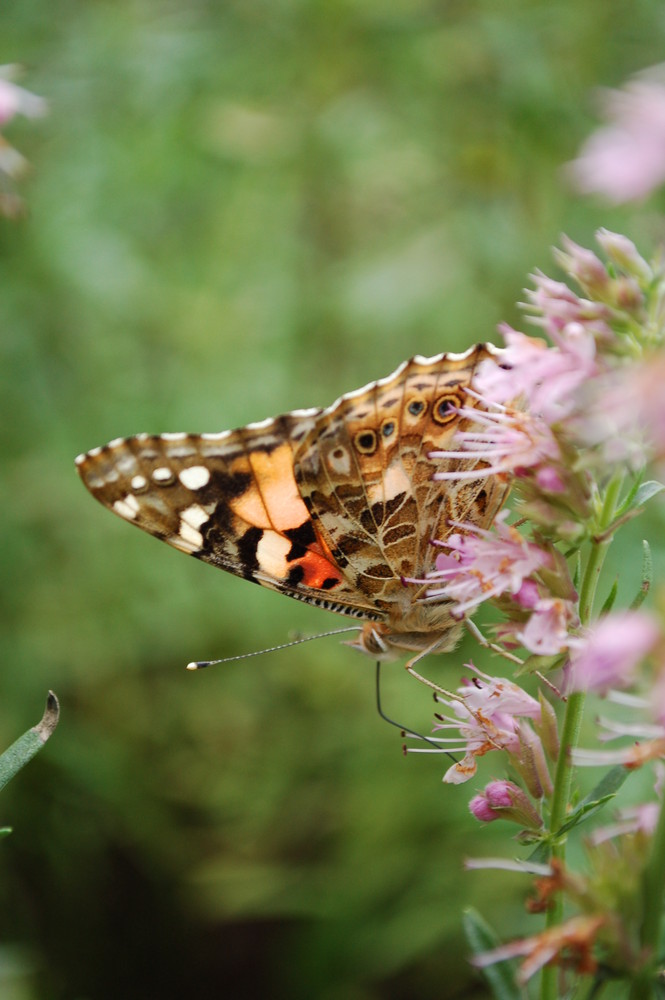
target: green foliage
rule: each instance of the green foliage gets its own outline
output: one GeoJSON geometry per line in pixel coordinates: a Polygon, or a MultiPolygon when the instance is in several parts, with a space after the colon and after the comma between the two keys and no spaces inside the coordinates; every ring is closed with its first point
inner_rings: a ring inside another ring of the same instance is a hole
{"type": "MultiPolygon", "coordinates": [[[[48,685],[57,689],[68,714],[55,742],[2,796],[16,832],[0,853],[1,941],[24,946],[27,999],[281,995],[367,1000],[463,996],[477,982],[466,961],[459,914],[461,898],[488,913],[502,905],[502,936],[533,928],[518,902],[519,883],[503,881],[500,901],[491,900],[489,880],[461,873],[461,853],[490,853],[494,830],[480,830],[467,812],[467,791],[441,787],[439,758],[401,758],[397,739],[373,711],[373,666],[331,640],[188,676],[182,668],[192,659],[235,654],[334,626],[331,617],[209,570],[109,517],[83,490],[72,467],[75,454],[114,437],[143,430],[219,430],[295,407],[327,404],[342,392],[389,373],[405,356],[455,350],[491,337],[499,320],[518,321],[514,303],[530,269],[551,268],[549,250],[563,229],[585,243],[600,224],[627,233],[646,248],[660,233],[657,213],[579,203],[565,190],[560,170],[591,126],[592,89],[662,59],[663,23],[658,4],[590,2],[433,4],[424,0],[234,0],[225,4],[67,0],[56,12],[39,0],[25,0],[4,10],[0,60],[25,63],[25,85],[51,102],[48,120],[12,123],[7,132],[35,168],[22,189],[29,215],[18,223],[0,221],[2,532],[2,589],[0,745],[11,741],[27,704],[48,685]]],[[[427,696],[396,667],[384,671],[385,710],[416,730],[428,731],[432,708],[427,696]]],[[[627,594],[641,584],[637,537],[629,525],[615,559],[627,594]]],[[[464,648],[427,672],[450,687],[469,653],[464,648]]],[[[654,503],[639,531],[664,539],[654,503]]],[[[656,569],[665,563],[663,542],[652,552],[656,569]]]]}
{"type": "Polygon", "coordinates": [[[43,747],[52,734],[58,722],[59,714],[59,707],[57,699],[53,692],[49,692],[45,713],[40,722],[28,730],[0,754],[0,790],[4,787],[43,747]]]}

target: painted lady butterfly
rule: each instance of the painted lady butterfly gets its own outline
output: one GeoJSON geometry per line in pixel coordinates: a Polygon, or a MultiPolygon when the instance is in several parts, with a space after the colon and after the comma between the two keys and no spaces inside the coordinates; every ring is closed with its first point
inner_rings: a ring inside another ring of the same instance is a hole
{"type": "Polygon", "coordinates": [[[141,435],[113,441],[76,458],[79,474],[92,495],[119,516],[197,558],[294,598],[364,622],[352,645],[376,658],[403,650],[418,653],[453,649],[462,625],[452,618],[448,602],[423,603],[424,585],[405,582],[405,578],[422,578],[433,566],[436,552],[431,539],[444,539],[451,533],[450,520],[467,521],[483,527],[490,525],[506,496],[507,483],[493,476],[449,482],[434,481],[433,471],[474,468],[484,463],[473,458],[432,461],[428,453],[452,448],[452,439],[461,424],[471,426],[457,408],[480,405],[466,391],[481,360],[497,363],[501,352],[489,345],[479,345],[462,354],[447,354],[405,361],[392,375],[342,396],[328,408],[300,410],[224,433],[141,435]]]}

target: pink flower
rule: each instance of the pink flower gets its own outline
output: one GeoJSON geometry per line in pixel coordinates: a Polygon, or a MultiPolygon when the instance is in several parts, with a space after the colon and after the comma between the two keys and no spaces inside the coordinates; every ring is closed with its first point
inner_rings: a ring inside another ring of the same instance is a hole
{"type": "Polygon", "coordinates": [[[650,69],[634,77],[620,90],[606,90],[601,95],[603,113],[608,123],[590,136],[582,147],[579,157],[568,165],[568,172],[574,186],[583,193],[599,193],[615,204],[645,197],[665,181],[665,71],[662,65],[650,69]]]}
{"type": "Polygon", "coordinates": [[[550,469],[550,463],[559,463],[561,456],[559,446],[547,423],[539,417],[522,411],[495,404],[494,412],[485,412],[470,408],[461,408],[459,412],[464,417],[469,417],[484,429],[458,432],[455,439],[461,446],[460,451],[430,452],[430,458],[461,459],[469,463],[471,459],[475,460],[471,466],[434,474],[434,479],[455,481],[484,478],[491,475],[523,474],[525,470],[542,465],[550,469]],[[488,464],[478,464],[478,459],[488,464]]]}
{"type": "Polygon", "coordinates": [[[555,342],[555,347],[548,347],[543,341],[528,336],[504,324],[501,329],[506,345],[502,359],[502,366],[482,364],[474,381],[474,387],[480,396],[495,403],[505,403],[522,397],[530,413],[539,416],[548,424],[552,424],[568,415],[575,407],[575,390],[597,372],[595,338],[588,326],[578,321],[571,321],[558,329],[552,323],[549,331],[555,342]]]}
{"type": "Polygon", "coordinates": [[[572,602],[563,598],[539,598],[532,606],[532,613],[522,628],[514,633],[515,639],[533,654],[549,656],[559,654],[568,648],[570,641],[569,629],[578,623],[577,613],[572,602]]]}
{"type": "Polygon", "coordinates": [[[437,694],[437,702],[451,709],[456,717],[440,715],[434,728],[434,732],[455,729],[459,731],[459,737],[439,737],[434,739],[448,752],[464,752],[463,760],[453,765],[446,773],[443,780],[448,783],[462,783],[474,775],[477,769],[477,758],[493,750],[506,750],[518,757],[521,749],[519,726],[516,720],[521,717],[541,718],[541,704],[516,685],[504,678],[493,678],[476,670],[477,676],[458,690],[457,694],[448,700],[437,694]]]}
{"type": "Polygon", "coordinates": [[[449,598],[456,601],[455,614],[461,616],[484,601],[504,593],[513,595],[519,592],[525,580],[540,568],[550,565],[552,559],[547,552],[527,540],[513,527],[505,523],[510,511],[504,510],[497,516],[492,530],[483,529],[469,523],[456,524],[464,532],[454,534],[445,542],[436,542],[451,552],[437,557],[435,571],[427,575],[430,581],[442,581],[441,585],[427,590],[427,599],[449,598]]]}
{"type": "Polygon", "coordinates": [[[585,636],[574,640],[570,663],[570,690],[577,691],[590,690],[605,694],[612,687],[629,685],[638,665],[654,648],[660,637],[660,628],[652,617],[641,611],[624,611],[604,616],[585,636]]]}
{"type": "Polygon", "coordinates": [[[611,310],[606,304],[581,298],[564,283],[553,280],[541,272],[537,271],[531,275],[535,288],[526,290],[528,301],[524,307],[529,310],[533,310],[536,315],[528,317],[532,322],[543,327],[550,336],[563,332],[572,323],[581,325],[598,339],[607,340],[614,336],[608,324],[612,316],[611,310]]]}
{"type": "Polygon", "coordinates": [[[513,782],[505,780],[496,780],[489,783],[482,792],[471,799],[469,806],[471,813],[481,822],[490,822],[500,819],[508,819],[528,828],[537,829],[542,826],[542,820],[523,790],[513,782]]]}

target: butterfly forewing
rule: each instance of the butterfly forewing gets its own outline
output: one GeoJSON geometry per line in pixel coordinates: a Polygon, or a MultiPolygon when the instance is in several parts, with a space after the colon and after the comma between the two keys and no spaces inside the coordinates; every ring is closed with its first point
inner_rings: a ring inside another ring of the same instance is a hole
{"type": "Polygon", "coordinates": [[[80,476],[94,497],[121,517],[180,550],[233,573],[295,597],[358,617],[377,618],[348,584],[338,564],[319,537],[295,483],[293,472],[293,450],[311,423],[311,415],[290,414],[261,424],[219,434],[142,435],[114,441],[83,456],[77,461],[80,476]]]}

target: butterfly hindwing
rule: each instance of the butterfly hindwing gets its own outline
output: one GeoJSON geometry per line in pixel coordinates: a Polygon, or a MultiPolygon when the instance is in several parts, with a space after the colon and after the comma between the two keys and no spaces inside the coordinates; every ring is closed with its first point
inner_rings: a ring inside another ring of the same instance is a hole
{"type": "Polygon", "coordinates": [[[453,438],[460,425],[459,408],[475,405],[466,392],[479,362],[492,356],[482,344],[475,349],[462,356],[442,355],[431,359],[415,358],[403,365],[391,376],[345,396],[319,414],[295,454],[295,471],[298,488],[330,551],[343,565],[358,590],[385,609],[403,596],[403,577],[423,577],[432,566],[435,554],[431,540],[445,538],[451,532],[450,521],[467,517],[491,520],[502,503],[506,485],[480,479],[452,485],[432,479],[435,471],[442,468],[468,468],[479,463],[471,459],[431,460],[430,453],[451,450],[453,438]]]}

